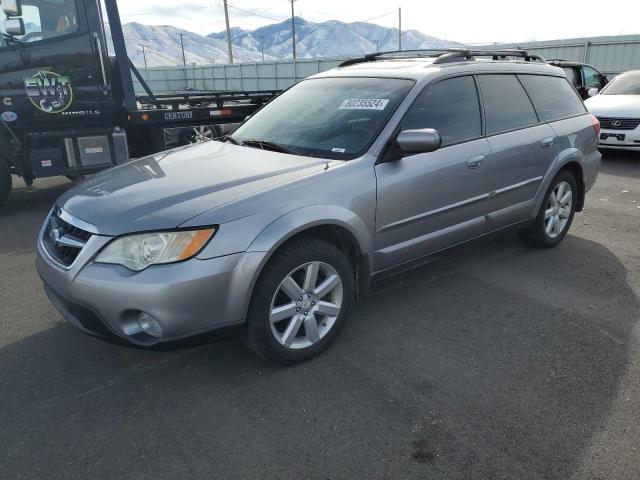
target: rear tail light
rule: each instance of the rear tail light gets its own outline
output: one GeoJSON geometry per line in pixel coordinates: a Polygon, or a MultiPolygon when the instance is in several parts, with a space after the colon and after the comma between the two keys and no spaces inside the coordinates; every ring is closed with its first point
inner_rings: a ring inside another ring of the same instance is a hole
{"type": "Polygon", "coordinates": [[[593,127],[598,137],[599,137],[601,129],[600,121],[592,114],[590,116],[593,127]]]}

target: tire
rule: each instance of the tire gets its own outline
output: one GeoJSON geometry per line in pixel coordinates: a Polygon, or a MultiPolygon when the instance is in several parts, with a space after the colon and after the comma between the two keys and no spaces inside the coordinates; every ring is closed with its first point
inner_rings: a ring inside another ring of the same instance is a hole
{"type": "Polygon", "coordinates": [[[561,242],[570,228],[575,212],[578,197],[577,183],[572,173],[567,170],[561,170],[552,181],[546,193],[539,212],[533,223],[528,228],[517,231],[519,238],[525,243],[533,247],[542,249],[554,247],[561,242]],[[558,192],[561,202],[554,205],[558,192]],[[570,187],[571,193],[570,197],[566,196],[570,187]],[[565,201],[569,198],[570,205],[565,201]]]}
{"type": "Polygon", "coordinates": [[[12,189],[12,179],[10,171],[6,164],[0,158],[0,207],[5,204],[9,196],[12,189]]]}
{"type": "Polygon", "coordinates": [[[290,241],[279,249],[268,262],[256,283],[248,312],[245,342],[255,353],[270,361],[285,365],[292,365],[309,359],[325,350],[345,324],[354,295],[354,274],[348,258],[332,244],[317,238],[304,237],[290,241]]]}

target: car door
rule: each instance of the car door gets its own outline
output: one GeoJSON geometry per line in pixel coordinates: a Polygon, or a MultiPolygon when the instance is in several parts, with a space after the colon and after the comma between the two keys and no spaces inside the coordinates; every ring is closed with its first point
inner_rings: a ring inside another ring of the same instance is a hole
{"type": "Polygon", "coordinates": [[[556,155],[555,132],[549,125],[540,121],[526,91],[517,77],[512,74],[487,74],[477,76],[484,112],[486,133],[491,150],[487,160],[491,167],[488,172],[487,181],[492,192],[488,203],[489,211],[487,225],[488,230],[494,230],[527,218],[544,175],[556,155]]]}
{"type": "Polygon", "coordinates": [[[578,90],[582,87],[582,80],[581,73],[579,67],[569,66],[564,66],[562,68],[568,81],[578,90]]]}
{"type": "Polygon", "coordinates": [[[579,92],[583,99],[589,98],[588,91],[593,88],[597,89],[599,93],[599,91],[605,86],[606,82],[606,77],[601,73],[595,69],[589,66],[585,65],[582,68],[582,73],[584,88],[583,87],[584,92],[579,92]]]}
{"type": "Polygon", "coordinates": [[[377,198],[374,269],[379,271],[452,245],[481,234],[484,229],[487,193],[486,172],[488,166],[483,159],[490,152],[488,142],[482,135],[480,105],[473,76],[462,76],[443,80],[427,86],[416,99],[405,115],[399,130],[426,128],[436,128],[443,139],[441,148],[433,152],[402,156],[392,145],[383,162],[376,165],[377,198]]]}

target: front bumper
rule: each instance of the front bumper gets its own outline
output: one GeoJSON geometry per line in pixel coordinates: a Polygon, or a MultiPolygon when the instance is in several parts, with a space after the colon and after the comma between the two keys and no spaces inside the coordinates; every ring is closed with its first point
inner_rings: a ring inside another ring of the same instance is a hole
{"type": "Polygon", "coordinates": [[[623,130],[603,129],[601,130],[599,148],[623,149],[634,149],[640,151],[640,126],[633,130],[623,130]]]}
{"type": "Polygon", "coordinates": [[[195,258],[179,263],[152,266],[140,272],[133,272],[119,265],[92,263],[91,258],[111,238],[93,235],[70,269],[64,269],[52,262],[39,241],[36,264],[38,272],[44,283],[46,292],[53,304],[66,320],[87,333],[103,337],[118,337],[134,344],[146,346],[162,342],[174,341],[224,327],[242,324],[245,318],[254,277],[266,254],[262,252],[239,253],[205,260],[195,258]],[[138,327],[137,316],[142,311],[154,316],[162,326],[162,338],[149,337],[138,327]]]}

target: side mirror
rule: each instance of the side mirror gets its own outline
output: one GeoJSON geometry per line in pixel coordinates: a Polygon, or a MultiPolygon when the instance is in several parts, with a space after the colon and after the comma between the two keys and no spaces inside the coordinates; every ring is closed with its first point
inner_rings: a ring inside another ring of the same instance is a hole
{"type": "Polygon", "coordinates": [[[441,136],[437,130],[428,128],[423,129],[416,129],[404,130],[399,133],[396,139],[397,144],[402,152],[410,154],[432,152],[440,148],[442,141],[441,136]]]}
{"type": "Polygon", "coordinates": [[[598,88],[590,88],[587,93],[589,97],[592,97],[598,94],[599,92],[598,88]]]}
{"type": "Polygon", "coordinates": [[[1,0],[2,8],[7,17],[13,17],[22,15],[22,9],[21,0],[1,0]]]}

